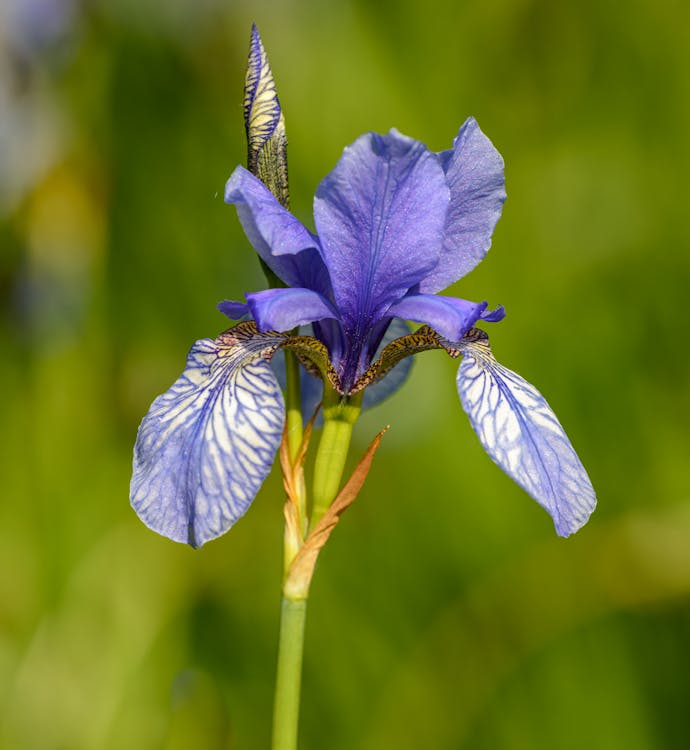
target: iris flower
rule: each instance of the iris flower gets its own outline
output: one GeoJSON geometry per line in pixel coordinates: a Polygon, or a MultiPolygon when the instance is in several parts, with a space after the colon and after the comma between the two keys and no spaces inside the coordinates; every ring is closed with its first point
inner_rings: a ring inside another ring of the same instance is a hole
{"type": "MultiPolygon", "coordinates": [[[[437,294],[469,273],[486,255],[505,197],[502,158],[472,117],[463,124],[449,150],[434,154],[422,143],[393,130],[384,135],[368,132],[346,148],[338,163],[319,185],[314,201],[315,234],[284,208],[264,183],[243,167],[237,167],[226,184],[225,201],[234,205],[247,238],[265,264],[285,286],[249,293],[244,301],[220,303],[220,310],[239,323],[216,338],[197,341],[190,351],[184,372],[168,391],[156,399],[140,427],[135,448],[131,503],[146,525],[173,540],[198,546],[226,532],[247,510],[271,468],[280,442],[285,418],[284,397],[269,359],[281,348],[293,349],[310,374],[320,378],[330,393],[349,399],[386,378],[408,355],[429,349],[442,349],[461,360],[456,384],[463,408],[488,455],[551,514],[558,534],[566,537],[584,524],[597,503],[590,480],[553,411],[534,387],[496,361],[478,324],[498,322],[504,317],[504,308],[437,294]],[[420,323],[422,328],[391,339],[398,320],[420,323]],[[294,329],[310,325],[312,335],[295,335],[294,329]]],[[[265,118],[268,132],[283,118],[277,105],[265,118]]]]}

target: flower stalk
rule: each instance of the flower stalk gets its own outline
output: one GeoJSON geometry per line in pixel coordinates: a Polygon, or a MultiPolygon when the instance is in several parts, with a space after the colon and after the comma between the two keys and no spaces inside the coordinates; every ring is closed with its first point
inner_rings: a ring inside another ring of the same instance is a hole
{"type": "MultiPolygon", "coordinates": [[[[276,92],[275,82],[258,32],[255,25],[252,30],[245,86],[244,110],[248,149],[248,170],[261,179],[282,206],[289,210],[289,189],[287,165],[287,141],[284,118],[276,92]]],[[[286,493],[284,545],[284,581],[288,578],[290,568],[303,543],[307,527],[307,496],[303,467],[313,422],[309,423],[306,433],[303,426],[299,361],[293,352],[285,349],[285,427],[280,450],[281,465],[286,493]]],[[[273,721],[272,750],[295,750],[297,742],[307,598],[284,595],[282,600],[273,721]]],[[[270,287],[283,287],[281,280],[262,262],[270,287]]]]}
{"type": "Polygon", "coordinates": [[[299,712],[301,691],[301,679],[307,599],[292,599],[285,596],[282,598],[277,672],[274,705],[272,739],[272,750],[297,750],[299,712]]]}
{"type": "Polygon", "coordinates": [[[312,499],[313,505],[309,528],[314,529],[331,505],[339,490],[347,458],[353,427],[361,411],[362,393],[351,396],[342,396],[325,384],[323,406],[324,426],[318,448],[314,470],[312,499]]]}
{"type": "Polygon", "coordinates": [[[317,558],[344,510],[355,500],[365,480],[384,431],[373,441],[342,490],[338,491],[348,453],[352,428],[361,408],[361,397],[335,399],[329,394],[324,428],[316,459],[314,479],[314,496],[320,499],[321,505],[313,507],[309,535],[304,538],[305,525],[301,511],[301,490],[304,486],[303,468],[315,416],[309,421],[294,461],[290,455],[287,423],[280,451],[281,464],[287,497],[285,508],[285,533],[284,576],[273,722],[272,750],[294,750],[297,745],[302,663],[307,600],[317,558]]]}

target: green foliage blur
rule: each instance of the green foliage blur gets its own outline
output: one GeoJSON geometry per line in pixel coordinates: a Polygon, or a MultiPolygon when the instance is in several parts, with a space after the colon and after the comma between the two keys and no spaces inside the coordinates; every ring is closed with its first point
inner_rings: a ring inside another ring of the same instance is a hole
{"type": "Polygon", "coordinates": [[[227,324],[214,304],[264,286],[260,267],[222,193],[226,178],[245,157],[241,101],[250,26],[256,20],[271,61],[287,121],[293,210],[310,225],[312,193],[345,146],[366,130],[397,128],[439,150],[448,147],[464,118],[473,114],[506,159],[508,199],[488,258],[451,293],[506,306],[508,318],[490,330],[496,358],[540,387],[563,422],[593,480],[600,503],[588,526],[568,541],[556,538],[549,517],[485,457],[457,400],[454,363],[439,351],[419,356],[405,390],[364,416],[356,429],[355,454],[386,424],[391,424],[360,498],[344,517],[319,561],[309,606],[301,730],[303,750],[575,750],[685,750],[690,737],[690,355],[688,351],[690,268],[687,176],[690,172],[690,13],[684,0],[485,0],[377,1],[249,0],[7,0],[0,11],[0,478],[0,747],[10,750],[239,750],[268,747],[280,596],[283,490],[275,470],[246,516],[227,535],[196,552],[146,530],[127,504],[131,453],[138,424],[153,398],[176,379],[192,341],[219,333],[227,324]]]}

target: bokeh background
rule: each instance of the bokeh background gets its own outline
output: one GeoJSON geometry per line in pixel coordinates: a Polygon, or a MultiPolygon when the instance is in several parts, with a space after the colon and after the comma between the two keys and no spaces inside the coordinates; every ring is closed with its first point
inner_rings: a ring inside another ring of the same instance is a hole
{"type": "Polygon", "coordinates": [[[305,749],[568,750],[575,748],[645,750],[686,749],[690,740],[690,355],[688,351],[690,107],[690,13],[684,0],[525,0],[364,2],[176,0],[4,0],[0,6],[0,571],[0,745],[8,750],[114,750],[263,748],[268,746],[279,609],[283,494],[277,472],[270,477],[247,516],[227,535],[196,552],[148,532],[128,506],[128,484],[135,431],[151,400],[179,375],[190,343],[226,327],[214,303],[264,286],[261,271],[231,209],[222,202],[223,183],[245,154],[241,99],[250,24],[259,23],[288,121],[293,210],[310,224],[313,190],[348,143],[367,130],[401,129],[437,150],[447,148],[464,118],[474,115],[506,159],[508,199],[487,260],[451,290],[459,296],[505,304],[509,317],[490,331],[496,356],[545,392],[590,471],[601,504],[586,528],[569,540],[556,539],[549,517],[485,457],[457,401],[454,363],[438,351],[419,356],[406,389],[364,416],[355,433],[359,453],[382,425],[391,424],[362,495],[340,525],[319,562],[308,617],[301,737],[305,749]]]}

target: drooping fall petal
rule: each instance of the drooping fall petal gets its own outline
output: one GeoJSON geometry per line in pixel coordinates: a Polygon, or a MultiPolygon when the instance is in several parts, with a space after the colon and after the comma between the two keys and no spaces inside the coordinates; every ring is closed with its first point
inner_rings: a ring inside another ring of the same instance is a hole
{"type": "Polygon", "coordinates": [[[282,338],[258,333],[252,324],[241,324],[214,340],[204,338],[196,343],[189,353],[185,370],[169,390],[155,400],[140,426],[135,446],[130,495],[132,505],[145,524],[162,535],[196,547],[224,533],[245,513],[270,470],[281,438],[284,419],[283,397],[267,358],[281,344],[282,338]]]}
{"type": "Polygon", "coordinates": [[[552,516],[557,533],[561,536],[569,536],[585,524],[596,505],[596,496],[588,475],[555,414],[537,389],[518,375],[497,362],[491,353],[485,335],[479,339],[462,343],[460,349],[464,356],[458,372],[457,385],[462,404],[484,448],[494,462],[535,499],[552,516]]]}

